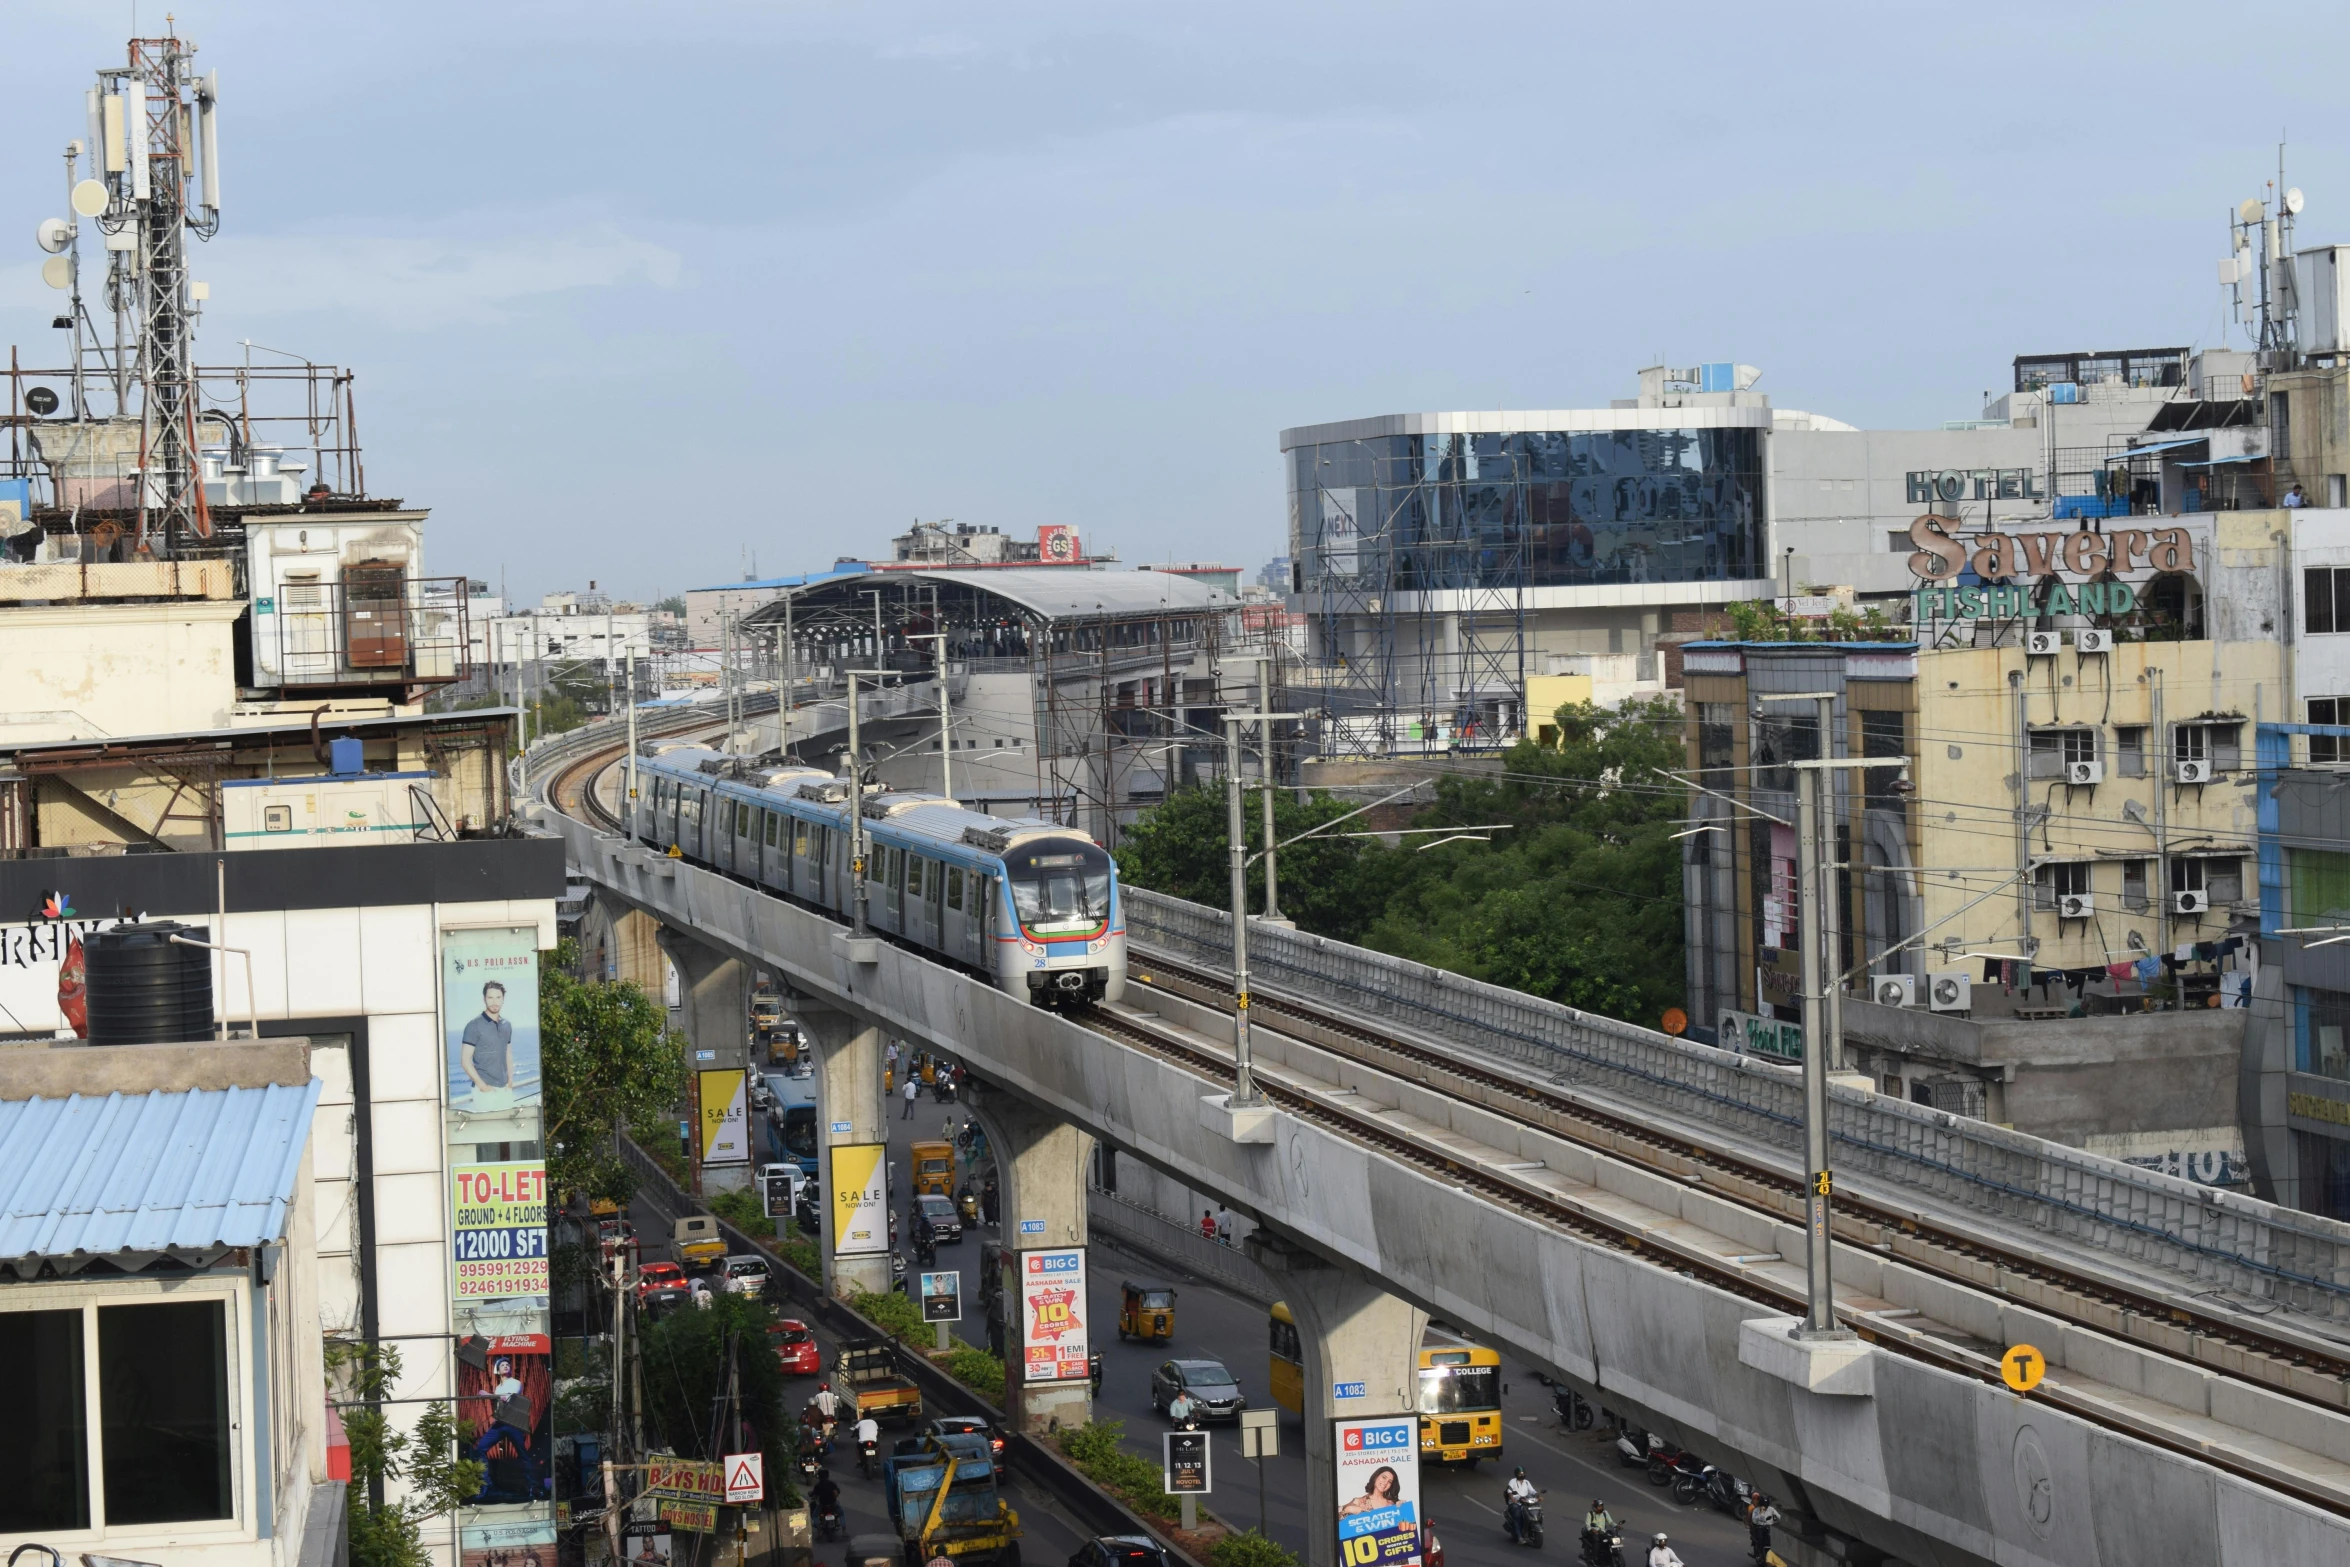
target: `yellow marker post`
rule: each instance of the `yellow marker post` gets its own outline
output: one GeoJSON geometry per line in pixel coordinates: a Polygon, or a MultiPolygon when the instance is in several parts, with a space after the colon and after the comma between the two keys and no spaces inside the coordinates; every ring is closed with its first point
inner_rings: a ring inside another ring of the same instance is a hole
{"type": "Polygon", "coordinates": [[[2033,1346],[2021,1344],[2009,1347],[2001,1360],[2001,1377],[2011,1389],[2019,1393],[2027,1393],[2037,1386],[2045,1374],[2046,1364],[2044,1356],[2033,1346]]]}

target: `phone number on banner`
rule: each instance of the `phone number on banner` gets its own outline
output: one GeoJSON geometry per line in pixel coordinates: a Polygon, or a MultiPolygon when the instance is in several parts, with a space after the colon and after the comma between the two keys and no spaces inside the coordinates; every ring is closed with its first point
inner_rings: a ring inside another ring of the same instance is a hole
{"type": "Polygon", "coordinates": [[[456,1297],[462,1299],[492,1299],[548,1293],[549,1267],[546,1251],[546,1231],[539,1229],[463,1230],[454,1234],[456,1297]]]}

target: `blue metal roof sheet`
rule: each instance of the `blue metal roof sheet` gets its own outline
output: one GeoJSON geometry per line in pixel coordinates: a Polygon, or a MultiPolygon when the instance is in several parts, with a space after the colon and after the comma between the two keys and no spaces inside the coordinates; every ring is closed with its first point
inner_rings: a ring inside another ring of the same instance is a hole
{"type": "Polygon", "coordinates": [[[0,1102],[0,1258],[95,1256],[249,1246],[280,1239],[322,1084],[315,1078],[306,1084],[0,1102]]]}

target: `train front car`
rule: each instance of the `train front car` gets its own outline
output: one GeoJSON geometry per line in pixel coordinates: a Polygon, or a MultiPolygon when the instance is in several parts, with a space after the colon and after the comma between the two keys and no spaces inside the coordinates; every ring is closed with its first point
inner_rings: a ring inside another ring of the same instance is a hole
{"type": "Polygon", "coordinates": [[[1063,831],[1020,836],[1000,850],[1004,869],[998,921],[998,981],[1002,988],[1048,1007],[1120,999],[1126,980],[1126,932],[1113,860],[1092,840],[1063,831]]]}

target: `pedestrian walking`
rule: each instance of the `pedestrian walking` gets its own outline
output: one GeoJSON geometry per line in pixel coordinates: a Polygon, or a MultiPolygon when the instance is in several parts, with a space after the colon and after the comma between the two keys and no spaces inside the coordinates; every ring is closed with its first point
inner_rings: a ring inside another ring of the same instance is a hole
{"type": "Polygon", "coordinates": [[[1233,1218],[1228,1208],[1219,1205],[1216,1213],[1215,1228],[1215,1238],[1220,1245],[1231,1246],[1233,1237],[1233,1218]]]}
{"type": "Polygon", "coordinates": [[[1756,1491],[1753,1496],[1747,1516],[1750,1534],[1750,1554],[1756,1563],[1766,1563],[1771,1553],[1772,1527],[1780,1521],[1781,1514],[1763,1493],[1756,1491]]]}
{"type": "Polygon", "coordinates": [[[1202,1219],[1199,1226],[1202,1237],[1212,1242],[1217,1239],[1217,1224],[1212,1210],[1203,1209],[1202,1219]]]}
{"type": "Polygon", "coordinates": [[[918,1094],[918,1084],[910,1074],[903,1087],[902,1096],[904,1107],[901,1119],[910,1120],[914,1116],[918,1094]]]}

